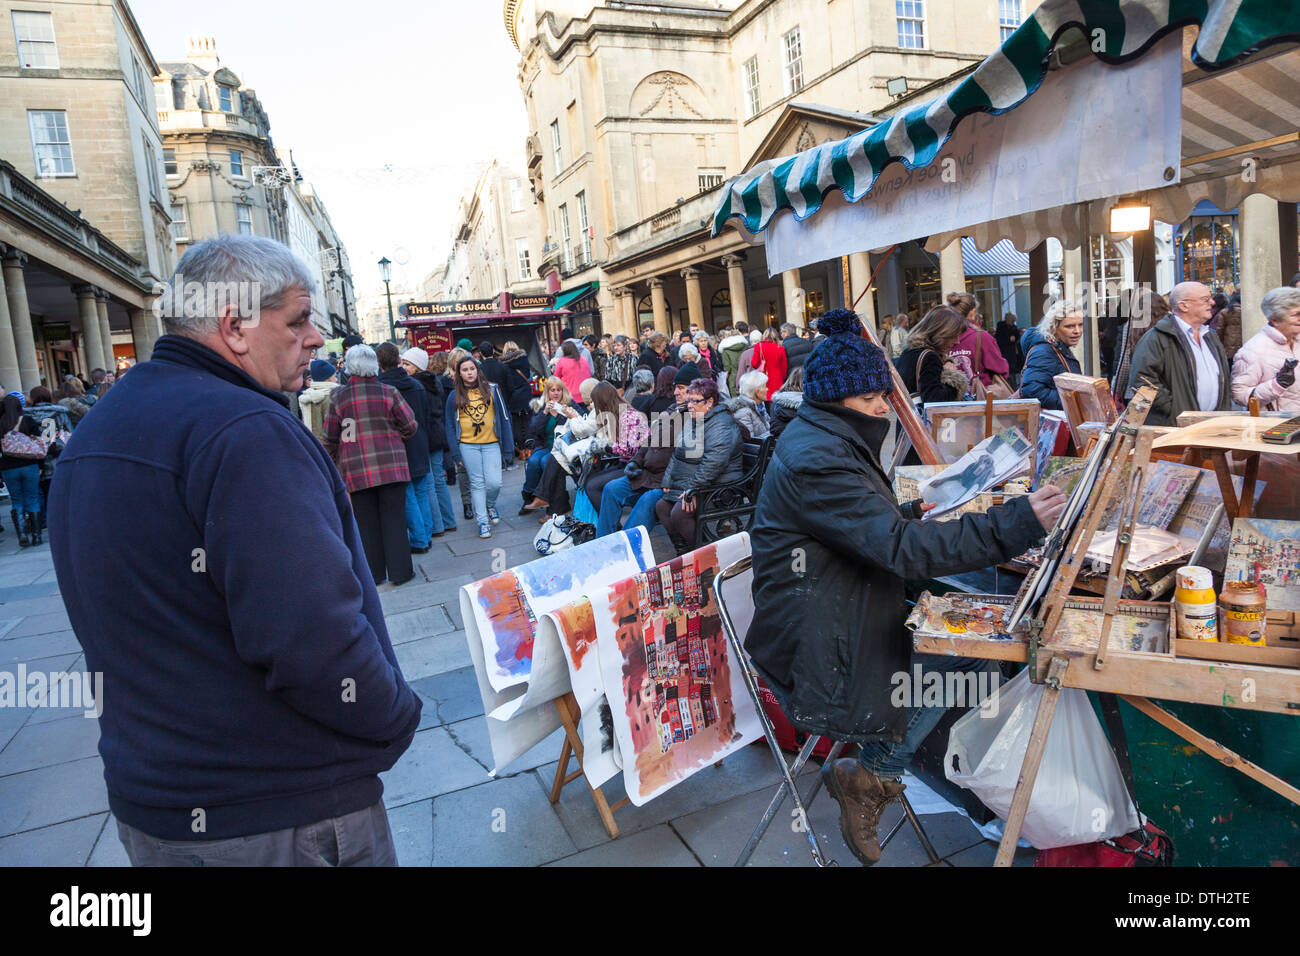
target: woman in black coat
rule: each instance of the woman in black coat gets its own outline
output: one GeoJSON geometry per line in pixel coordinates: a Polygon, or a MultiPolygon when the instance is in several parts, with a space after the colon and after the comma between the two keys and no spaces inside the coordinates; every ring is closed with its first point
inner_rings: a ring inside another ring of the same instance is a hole
{"type": "MultiPolygon", "coordinates": [[[[932,403],[961,401],[969,388],[971,382],[948,358],[948,353],[968,326],[966,320],[952,308],[940,306],[930,310],[909,332],[904,350],[895,363],[900,376],[915,401],[922,406],[932,403]]],[[[909,465],[921,464],[920,457],[914,448],[908,451],[903,463],[909,465]]],[[[895,435],[903,434],[900,422],[895,435]]]]}
{"type": "Polygon", "coordinates": [[[522,454],[526,433],[531,420],[532,382],[533,371],[526,353],[513,341],[507,341],[503,346],[501,362],[506,367],[512,388],[506,399],[507,409],[512,419],[512,429],[515,437],[516,451],[520,458],[525,458],[522,454]]]}
{"type": "MultiPolygon", "coordinates": [[[[893,700],[897,674],[910,675],[913,663],[904,582],[987,567],[1024,552],[1041,539],[1065,505],[1065,496],[1050,486],[1030,496],[1015,497],[987,512],[940,522],[922,521],[920,502],[898,504],[879,456],[889,428],[887,394],[893,384],[881,349],[858,336],[856,314],[836,309],[819,320],[820,331],[832,330],[805,362],[804,402],[777,444],[761,485],[752,530],[754,616],[745,646],[793,724],[805,732],[863,745],[860,757],[828,763],[822,771],[830,793],[841,803],[841,826],[850,849],[867,864],[880,857],[875,828],[881,811],[904,789],[896,779],[919,744],[943,715],[943,709],[897,706],[893,700]],[[843,312],[853,317],[853,326],[838,321],[843,312]],[[791,554],[800,558],[792,573],[791,554]]],[[[917,658],[927,670],[959,669],[954,658],[917,658]]]]}

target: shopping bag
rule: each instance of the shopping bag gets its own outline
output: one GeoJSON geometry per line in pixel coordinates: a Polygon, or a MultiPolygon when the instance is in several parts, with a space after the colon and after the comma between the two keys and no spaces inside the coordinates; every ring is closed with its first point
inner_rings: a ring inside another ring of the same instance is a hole
{"type": "MultiPolygon", "coordinates": [[[[1061,693],[1020,836],[1039,849],[1102,841],[1122,836],[1140,828],[1143,824],[1127,793],[1117,761],[1084,690],[1064,688],[1061,693]]],[[[948,779],[972,791],[983,803],[1005,820],[1008,814],[1044,686],[1030,683],[1028,671],[1024,671],[998,689],[996,705],[974,708],[951,727],[944,765],[948,779]]]]}
{"type": "Polygon", "coordinates": [[[572,516],[579,521],[595,525],[598,520],[598,514],[584,489],[579,488],[574,497],[572,516]]]}
{"type": "Polygon", "coordinates": [[[555,515],[548,518],[534,538],[534,548],[540,555],[545,556],[560,550],[564,550],[593,539],[595,535],[595,528],[592,524],[579,521],[570,515],[555,515]]]}

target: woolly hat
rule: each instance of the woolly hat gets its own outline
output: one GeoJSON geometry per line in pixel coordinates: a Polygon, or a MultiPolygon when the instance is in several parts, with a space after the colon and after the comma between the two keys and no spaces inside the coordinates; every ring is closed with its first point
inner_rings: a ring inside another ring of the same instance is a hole
{"type": "Polygon", "coordinates": [[[400,358],[414,366],[421,371],[427,371],[429,360],[428,352],[425,349],[417,347],[412,347],[402,352],[400,358]]]}
{"type": "Polygon", "coordinates": [[[467,337],[461,339],[456,342],[456,347],[462,349],[467,352],[473,352],[473,345],[470,339],[467,337]]]}
{"type": "Polygon", "coordinates": [[[821,402],[834,402],[848,397],[875,392],[887,393],[892,391],[893,385],[889,362],[880,348],[861,336],[861,322],[856,312],[846,309],[835,309],[824,314],[817,322],[817,331],[826,337],[816,345],[804,364],[804,395],[811,400],[821,402]]]}
{"type": "Polygon", "coordinates": [[[313,381],[325,381],[335,376],[336,372],[334,365],[327,361],[321,359],[317,359],[311,362],[309,369],[310,375],[313,381]]]}
{"type": "Polygon", "coordinates": [[[679,385],[684,385],[688,386],[694,381],[700,377],[698,367],[692,368],[683,367],[677,370],[672,383],[674,386],[679,385]]]}

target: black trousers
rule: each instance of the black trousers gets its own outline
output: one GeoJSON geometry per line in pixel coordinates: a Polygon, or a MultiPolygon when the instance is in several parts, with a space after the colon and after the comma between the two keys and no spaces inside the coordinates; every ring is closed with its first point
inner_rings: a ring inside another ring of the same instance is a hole
{"type": "Polygon", "coordinates": [[[410,580],[414,574],[406,521],[405,500],[406,483],[396,482],[352,492],[351,498],[358,530],[375,585],[381,584],[386,578],[396,584],[410,580]]]}
{"type": "Polygon", "coordinates": [[[618,465],[608,465],[599,471],[591,473],[584,484],[583,488],[596,511],[599,513],[602,493],[606,484],[624,474],[623,465],[618,465]]]}
{"type": "Polygon", "coordinates": [[[542,475],[534,492],[537,497],[548,502],[547,513],[554,515],[568,514],[572,509],[571,497],[567,488],[567,475],[553,456],[548,456],[542,475]]]}

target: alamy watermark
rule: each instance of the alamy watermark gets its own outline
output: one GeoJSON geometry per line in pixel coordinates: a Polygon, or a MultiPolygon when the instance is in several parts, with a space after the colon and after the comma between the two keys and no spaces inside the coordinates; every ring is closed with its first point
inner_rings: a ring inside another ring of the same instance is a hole
{"type": "Polygon", "coordinates": [[[29,671],[26,664],[19,664],[16,672],[0,671],[0,708],[81,708],[85,717],[96,719],[103,713],[103,672],[29,671]]]}
{"type": "Polygon", "coordinates": [[[1000,672],[987,670],[971,671],[927,670],[919,663],[915,663],[909,671],[897,671],[891,677],[891,705],[898,708],[913,707],[953,708],[978,707],[982,717],[996,717],[998,713],[998,691],[1001,681],[1000,672]]]}

